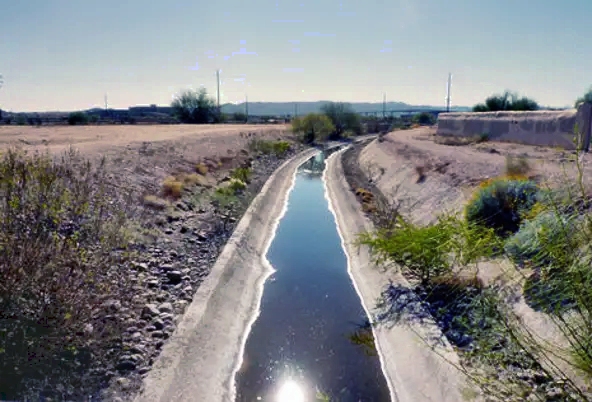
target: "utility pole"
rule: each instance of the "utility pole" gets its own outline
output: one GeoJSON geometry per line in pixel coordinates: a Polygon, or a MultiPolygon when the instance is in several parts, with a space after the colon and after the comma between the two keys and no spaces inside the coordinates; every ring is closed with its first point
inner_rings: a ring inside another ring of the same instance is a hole
{"type": "Polygon", "coordinates": [[[446,112],[448,112],[450,111],[451,89],[451,79],[452,75],[453,74],[449,73],[447,85],[446,107],[446,112]]]}
{"type": "Polygon", "coordinates": [[[383,93],[383,120],[387,119],[386,118],[386,93],[383,93]]]}
{"type": "Polygon", "coordinates": [[[220,111],[221,113],[220,106],[220,80],[219,75],[220,69],[216,70],[217,84],[217,106],[218,114],[220,117],[220,111]]]}
{"type": "Polygon", "coordinates": [[[245,96],[245,109],[246,119],[246,123],[248,123],[249,114],[248,109],[248,96],[245,96]]]}
{"type": "Polygon", "coordinates": [[[295,111],[294,116],[295,118],[298,117],[298,105],[295,101],[294,105],[295,111]]]}
{"type": "Polygon", "coordinates": [[[108,103],[107,94],[104,95],[105,110],[108,110],[108,103]]]}

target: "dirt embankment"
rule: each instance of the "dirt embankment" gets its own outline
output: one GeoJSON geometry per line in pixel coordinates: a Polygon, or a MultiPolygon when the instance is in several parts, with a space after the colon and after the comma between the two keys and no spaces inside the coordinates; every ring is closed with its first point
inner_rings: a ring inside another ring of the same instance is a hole
{"type": "MultiPolygon", "coordinates": [[[[441,213],[460,212],[478,184],[487,179],[505,174],[507,157],[520,158],[528,162],[531,175],[544,185],[555,187],[576,182],[580,174],[575,162],[575,152],[557,149],[498,142],[465,143],[461,145],[452,141],[446,145],[434,136],[436,130],[429,128],[393,132],[359,150],[358,169],[348,169],[357,178],[349,183],[362,183],[370,177],[370,182],[363,187],[371,191],[374,185],[391,202],[400,202],[403,216],[419,224],[433,223],[441,213]]],[[[561,333],[545,314],[535,311],[519,295],[513,306],[515,311],[529,329],[552,345],[565,346],[561,333]]],[[[498,285],[500,280],[508,281],[507,275],[514,272],[514,268],[498,261],[480,263],[478,275],[485,284],[498,285]]],[[[541,378],[539,370],[525,370],[524,381],[534,388],[538,388],[548,395],[557,395],[557,385],[552,382],[537,384],[535,378],[541,378]]],[[[592,171],[589,154],[580,155],[580,167],[584,184],[589,185],[592,171]]],[[[579,378],[572,368],[560,359],[552,361],[573,381],[579,383],[579,378]]],[[[498,374],[503,379],[504,369],[500,366],[498,374]]],[[[433,314],[438,310],[428,307],[433,314]]],[[[353,153],[348,159],[356,158],[353,153]]],[[[347,167],[347,157],[343,163],[347,167]]],[[[358,199],[363,202],[363,196],[358,199]]]]}
{"type": "MultiPolygon", "coordinates": [[[[45,150],[58,155],[71,146],[87,158],[94,160],[104,157],[110,183],[133,197],[131,202],[136,204],[132,218],[135,223],[133,247],[134,260],[123,262],[118,271],[121,279],[134,284],[130,290],[136,309],[123,308],[113,302],[111,318],[125,322],[126,331],[121,334],[121,342],[104,352],[109,356],[111,365],[90,368],[84,375],[89,389],[68,390],[63,396],[75,400],[95,394],[103,389],[104,397],[111,401],[114,393],[126,400],[137,391],[163,346],[172,334],[200,285],[209,274],[218,256],[250,202],[279,165],[303,148],[291,140],[291,134],[282,126],[103,126],[34,128],[28,127],[0,127],[0,149],[15,145],[28,151],[45,150]],[[230,203],[226,197],[215,197],[214,189],[228,183],[230,170],[247,166],[251,173],[246,190],[230,203]],[[263,150],[256,145],[266,141],[275,142],[288,139],[292,148],[285,153],[272,149],[263,150]],[[167,194],[162,184],[171,177],[180,183],[179,192],[167,194]],[[198,164],[207,167],[202,173],[196,172],[198,164]]],[[[52,390],[67,389],[56,383],[52,390]]]]}

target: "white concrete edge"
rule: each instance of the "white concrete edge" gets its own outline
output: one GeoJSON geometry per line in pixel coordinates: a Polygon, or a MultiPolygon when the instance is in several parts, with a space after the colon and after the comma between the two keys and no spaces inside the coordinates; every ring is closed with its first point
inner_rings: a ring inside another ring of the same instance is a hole
{"type": "MultiPolygon", "coordinates": [[[[374,339],[378,339],[375,329],[375,324],[373,316],[353,275],[352,268],[352,258],[350,254],[343,234],[343,230],[339,223],[339,219],[334,205],[334,201],[329,188],[327,178],[329,171],[329,165],[335,157],[341,157],[342,153],[346,151],[351,146],[348,146],[343,149],[334,153],[327,158],[325,170],[323,172],[322,178],[324,189],[324,195],[328,204],[328,208],[333,217],[337,232],[339,236],[342,249],[346,257],[348,274],[368,319],[371,324],[371,328],[374,339]]],[[[391,401],[396,402],[400,401],[391,378],[385,366],[385,359],[379,342],[375,340],[375,346],[378,353],[382,372],[387,382],[391,401]]]]}
{"type": "MultiPolygon", "coordinates": [[[[417,343],[420,338],[426,334],[440,336],[441,332],[434,322],[397,325],[392,328],[372,327],[376,347],[381,361],[381,365],[390,390],[392,401],[403,402],[428,401],[433,402],[458,402],[464,399],[461,395],[461,389],[465,384],[465,377],[449,363],[458,363],[458,356],[449,343],[444,339],[444,345],[438,350],[424,342],[417,343]],[[401,357],[393,354],[407,355],[401,357]]],[[[364,257],[352,254],[353,239],[357,234],[351,230],[371,230],[373,226],[362,213],[347,184],[344,177],[327,177],[333,173],[333,165],[341,160],[331,157],[340,155],[344,150],[329,157],[323,177],[330,209],[336,221],[337,228],[347,260],[349,274],[368,317],[372,323],[373,316],[366,305],[381,293],[380,286],[388,284],[388,278],[377,270],[372,261],[365,261],[364,257]],[[353,213],[344,206],[348,198],[356,204],[355,216],[344,216],[353,213]]],[[[400,275],[396,283],[409,287],[405,279],[400,275]]]]}

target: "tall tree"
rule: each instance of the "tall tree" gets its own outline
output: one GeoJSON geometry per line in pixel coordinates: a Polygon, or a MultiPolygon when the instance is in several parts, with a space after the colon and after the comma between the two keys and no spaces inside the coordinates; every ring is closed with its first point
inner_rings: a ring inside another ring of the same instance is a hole
{"type": "Polygon", "coordinates": [[[358,135],[362,132],[361,124],[359,116],[353,109],[350,103],[336,102],[331,102],[322,106],[321,110],[331,121],[335,128],[334,137],[340,138],[346,131],[351,131],[358,135]]]}
{"type": "Polygon", "coordinates": [[[182,92],[175,98],[171,104],[174,114],[181,122],[191,124],[203,124],[217,122],[217,110],[215,102],[212,98],[209,97],[205,88],[196,91],[192,90],[186,90],[182,92]]]}

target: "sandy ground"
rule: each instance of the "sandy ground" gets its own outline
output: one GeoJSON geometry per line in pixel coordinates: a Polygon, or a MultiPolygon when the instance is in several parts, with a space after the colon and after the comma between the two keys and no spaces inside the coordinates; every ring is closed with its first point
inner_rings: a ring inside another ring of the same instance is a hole
{"type": "Polygon", "coordinates": [[[189,137],[207,137],[216,136],[217,140],[211,142],[218,143],[220,139],[232,144],[239,133],[258,132],[274,130],[286,130],[287,126],[283,125],[97,125],[87,126],[43,126],[39,127],[23,126],[0,126],[0,148],[16,145],[26,148],[48,148],[52,150],[61,150],[71,145],[86,152],[99,152],[112,147],[122,147],[133,143],[171,141],[189,137]]]}
{"type": "MultiPolygon", "coordinates": [[[[451,365],[458,362],[458,357],[448,344],[429,344],[422,339],[441,338],[439,330],[434,323],[425,322],[396,325],[379,325],[375,327],[374,333],[384,372],[390,387],[392,400],[398,402],[457,402],[463,400],[461,390],[467,387],[461,374],[451,365]]],[[[329,158],[325,175],[326,187],[332,210],[338,223],[338,228],[348,260],[348,268],[357,290],[370,316],[374,315],[376,301],[390,281],[401,286],[409,285],[401,275],[381,271],[373,264],[367,247],[358,247],[354,244],[357,234],[371,229],[372,225],[362,212],[359,204],[344,177],[340,152],[329,158]]]]}
{"type": "Polygon", "coordinates": [[[234,373],[240,366],[243,349],[248,330],[256,317],[263,288],[263,284],[270,271],[263,258],[280,218],[283,213],[297,167],[317,151],[309,150],[288,161],[273,174],[241,220],[231,238],[224,248],[210,274],[199,288],[173,336],[164,348],[145,381],[143,392],[138,396],[137,401],[234,401],[234,373]]]}
{"type": "Polygon", "coordinates": [[[108,168],[113,181],[123,187],[135,189],[143,194],[157,194],[164,178],[182,172],[193,172],[196,164],[208,158],[216,158],[232,156],[245,149],[252,138],[267,139],[278,139],[290,135],[285,125],[103,125],[99,126],[44,126],[40,127],[0,126],[0,150],[14,145],[31,152],[35,151],[48,152],[59,155],[71,147],[86,157],[93,159],[103,157],[107,158],[108,168]]]}
{"type": "MultiPolygon", "coordinates": [[[[577,171],[573,162],[569,162],[572,152],[549,148],[507,143],[493,142],[462,146],[441,145],[434,142],[435,128],[421,128],[392,132],[385,136],[383,142],[374,141],[360,154],[360,165],[375,178],[377,187],[386,195],[403,201],[409,215],[418,222],[425,223],[434,220],[438,213],[452,210],[457,212],[471,194],[475,186],[485,179],[505,174],[506,156],[523,157],[529,160],[533,173],[544,177],[550,185],[565,181],[566,177],[575,178],[577,171]],[[418,168],[422,168],[425,173],[425,180],[419,181],[418,168]]],[[[587,181],[592,177],[591,154],[585,154],[582,159],[585,179],[587,181]]]]}
{"type": "MultiPolygon", "coordinates": [[[[574,153],[557,149],[506,143],[492,142],[462,146],[441,145],[434,142],[434,129],[423,128],[412,130],[392,132],[386,135],[383,142],[373,141],[360,154],[359,162],[368,175],[374,177],[377,187],[390,198],[402,201],[404,214],[418,223],[426,224],[434,221],[441,212],[461,211],[476,185],[485,179],[505,173],[506,155],[526,157],[535,174],[541,176],[551,187],[559,183],[574,182],[577,175],[575,163],[568,160],[574,153]],[[425,179],[420,181],[417,167],[423,167],[425,179]]],[[[533,332],[557,348],[565,344],[559,331],[545,314],[534,311],[521,299],[515,304],[515,310],[533,332]]],[[[479,276],[487,283],[502,276],[506,277],[516,271],[508,264],[493,262],[479,263],[479,276]]],[[[591,155],[585,153],[582,157],[584,182],[589,186],[592,175],[591,155]]],[[[571,378],[579,382],[574,370],[559,358],[554,361],[571,378]]]]}

